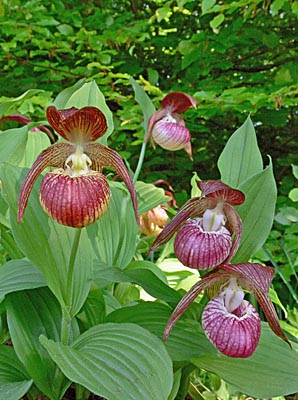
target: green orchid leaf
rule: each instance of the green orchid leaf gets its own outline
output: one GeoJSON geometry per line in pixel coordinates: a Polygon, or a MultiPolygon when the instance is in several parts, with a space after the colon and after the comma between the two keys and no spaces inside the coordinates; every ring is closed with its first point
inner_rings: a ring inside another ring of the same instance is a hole
{"type": "MultiPolygon", "coordinates": [[[[41,131],[29,131],[27,141],[26,148],[23,160],[22,161],[19,165],[19,166],[26,167],[30,168],[40,153],[45,149],[51,145],[49,137],[43,132],[41,131]]],[[[7,161],[11,162],[10,160],[7,161]]]]}
{"type": "Polygon", "coordinates": [[[86,228],[90,240],[93,246],[94,252],[99,262],[107,266],[115,266],[123,268],[130,262],[134,255],[137,242],[138,227],[136,223],[135,217],[131,201],[127,192],[122,185],[111,186],[111,198],[107,212],[95,223],[86,228]]]}
{"type": "Polygon", "coordinates": [[[87,106],[91,106],[96,107],[101,110],[104,114],[107,120],[108,129],[106,133],[101,137],[99,141],[104,144],[107,144],[107,138],[110,136],[114,129],[113,117],[112,113],[108,107],[106,103],[105,98],[103,94],[100,90],[95,81],[86,82],[83,80],[79,80],[75,85],[70,88],[68,88],[61,92],[54,101],[54,105],[59,109],[65,109],[73,107],[80,108],[87,106]]]}
{"type": "MultiPolygon", "coordinates": [[[[207,339],[199,323],[193,319],[189,319],[183,315],[176,324],[167,340],[165,341],[165,345],[173,361],[187,361],[206,353],[216,354],[216,350],[207,339]]],[[[127,322],[136,324],[141,326],[160,338],[162,338],[166,324],[172,312],[171,308],[163,304],[151,302],[144,303],[122,308],[114,311],[107,316],[107,322],[115,322],[120,323],[127,322]]]]}
{"type": "Polygon", "coordinates": [[[78,321],[80,326],[82,327],[82,332],[96,325],[104,322],[106,314],[106,306],[104,297],[102,289],[96,288],[97,287],[92,287],[86,300],[80,312],[76,317],[78,321]]]}
{"type": "Polygon", "coordinates": [[[65,346],[48,339],[44,336],[40,337],[41,342],[66,376],[72,381],[82,385],[92,392],[109,400],[167,400],[171,390],[173,381],[172,363],[162,342],[148,331],[135,324],[121,324],[109,323],[95,326],[84,333],[70,346],[65,346]]]}
{"type": "Polygon", "coordinates": [[[166,203],[172,199],[165,194],[164,190],[153,185],[138,181],[135,186],[138,202],[138,211],[140,215],[158,206],[166,203]]]}
{"type": "Polygon", "coordinates": [[[35,384],[41,391],[54,400],[60,400],[63,394],[69,385],[68,381],[58,369],[56,365],[48,354],[39,342],[39,336],[43,333],[53,340],[60,341],[61,309],[59,304],[48,288],[39,288],[26,291],[20,291],[8,294],[6,297],[7,319],[12,342],[16,353],[18,357],[25,366],[35,384]]]}
{"type": "Polygon", "coordinates": [[[239,188],[239,185],[250,177],[262,171],[263,169],[263,163],[261,154],[258,146],[254,127],[249,116],[241,127],[235,131],[228,141],[218,160],[218,167],[221,174],[221,180],[227,184],[234,188],[239,188]]]}
{"type": "Polygon", "coordinates": [[[144,124],[145,134],[147,131],[148,123],[151,116],[155,111],[155,108],[152,102],[146,93],[140,85],[136,82],[134,78],[130,77],[130,82],[132,85],[135,94],[135,98],[137,102],[138,102],[142,110],[144,117],[144,124]]]}
{"type": "Polygon", "coordinates": [[[236,207],[236,209],[242,219],[243,225],[242,237],[239,249],[233,259],[233,263],[245,262],[249,260],[252,255],[264,244],[271,230],[274,218],[277,193],[276,185],[274,177],[272,164],[270,159],[270,165],[264,170],[258,173],[254,176],[248,179],[237,187],[245,194],[245,202],[240,206],[236,207]]]}
{"type": "MultiPolygon", "coordinates": [[[[16,242],[23,253],[31,262],[36,267],[41,271],[48,285],[63,307],[66,301],[65,289],[67,285],[67,274],[72,246],[75,236],[76,231],[72,228],[66,227],[57,223],[46,215],[42,209],[39,202],[39,186],[42,178],[40,177],[32,190],[24,218],[21,223],[17,223],[17,196],[22,182],[27,171],[7,164],[2,164],[0,175],[3,185],[2,190],[4,198],[10,208],[10,219],[13,235],[16,242]]],[[[93,254],[90,242],[88,239],[85,228],[81,233],[80,244],[75,262],[74,273],[74,278],[71,283],[69,304],[68,304],[70,316],[74,316],[81,308],[89,292],[91,283],[93,254]]]]}
{"type": "Polygon", "coordinates": [[[73,86],[63,89],[57,96],[54,101],[54,106],[58,109],[65,109],[67,104],[76,91],[82,88],[85,83],[86,79],[80,79],[80,80],[76,82],[73,86]]]}
{"type": "Polygon", "coordinates": [[[4,264],[0,266],[0,299],[6,295],[6,294],[21,290],[38,288],[39,287],[46,286],[46,283],[40,271],[31,264],[29,260],[23,259],[14,259],[16,260],[11,260],[4,264]]]}
{"type": "Polygon", "coordinates": [[[237,390],[250,396],[261,398],[270,398],[298,392],[298,345],[292,342],[292,350],[289,345],[272,333],[267,323],[262,323],[262,332],[260,342],[254,354],[250,357],[246,359],[234,359],[219,354],[213,355],[204,355],[191,361],[199,368],[203,368],[218,375],[237,390]]]}
{"type": "Polygon", "coordinates": [[[7,130],[0,134],[0,158],[1,162],[6,161],[12,164],[17,165],[21,164],[23,160],[27,143],[28,135],[28,127],[26,125],[20,128],[11,129],[7,130]]]}
{"type": "Polygon", "coordinates": [[[18,358],[12,346],[2,345],[0,347],[0,398],[7,400],[17,400],[21,399],[25,395],[32,385],[33,381],[28,374],[23,365],[18,358]]]}
{"type": "Polygon", "coordinates": [[[182,298],[179,294],[156,275],[150,268],[146,268],[146,266],[140,266],[140,268],[135,268],[122,270],[119,268],[102,268],[102,266],[95,263],[95,272],[93,279],[97,284],[103,287],[107,286],[109,283],[118,282],[118,283],[125,282],[132,282],[137,284],[142,287],[148,294],[161,300],[168,302],[176,303],[182,298]]]}
{"type": "Polygon", "coordinates": [[[31,387],[33,380],[29,380],[27,381],[18,382],[0,383],[0,398],[2,398],[6,400],[16,400],[23,399],[23,397],[31,387]]]}
{"type": "Polygon", "coordinates": [[[47,135],[41,131],[30,131],[30,126],[26,125],[22,127],[7,130],[0,134],[0,160],[9,162],[11,164],[24,167],[31,167],[33,163],[42,150],[46,148],[50,145],[50,141],[47,135]]]}
{"type": "MultiPolygon", "coordinates": [[[[21,252],[16,243],[12,235],[10,230],[7,225],[0,225],[0,242],[2,246],[5,250],[11,259],[19,259],[24,257],[23,253],[21,252]]],[[[6,203],[3,204],[6,206],[6,203]]],[[[1,203],[0,206],[1,208],[1,203]]],[[[0,220],[1,222],[1,217],[0,220]]]]}

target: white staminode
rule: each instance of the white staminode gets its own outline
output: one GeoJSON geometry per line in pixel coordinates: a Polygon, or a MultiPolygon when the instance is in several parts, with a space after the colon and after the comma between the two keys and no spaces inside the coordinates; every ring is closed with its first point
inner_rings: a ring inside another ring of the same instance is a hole
{"type": "Polygon", "coordinates": [[[235,310],[242,304],[244,297],[244,293],[238,286],[236,278],[230,278],[228,286],[226,287],[222,293],[222,295],[224,299],[224,304],[228,312],[231,313],[235,310]]]}
{"type": "Polygon", "coordinates": [[[83,152],[83,150],[82,146],[77,146],[75,153],[71,154],[67,159],[65,163],[66,166],[65,173],[72,177],[81,176],[89,173],[90,171],[90,167],[92,163],[91,159],[83,152]]]}
{"type": "Polygon", "coordinates": [[[202,226],[203,224],[203,230],[206,232],[215,232],[220,230],[225,224],[225,216],[223,212],[222,205],[220,204],[213,209],[208,209],[204,212],[203,217],[202,226]]]}

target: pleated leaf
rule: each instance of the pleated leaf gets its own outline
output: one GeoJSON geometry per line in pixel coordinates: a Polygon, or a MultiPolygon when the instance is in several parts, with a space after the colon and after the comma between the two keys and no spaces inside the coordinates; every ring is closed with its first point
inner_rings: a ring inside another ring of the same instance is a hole
{"type": "Polygon", "coordinates": [[[263,163],[261,154],[258,147],[255,131],[250,117],[249,116],[242,126],[234,132],[234,133],[229,139],[225,147],[218,160],[218,167],[221,174],[221,180],[227,184],[234,188],[238,188],[240,184],[248,178],[262,171],[263,169],[263,163]]]}
{"type": "Polygon", "coordinates": [[[131,260],[134,255],[137,242],[138,229],[131,201],[127,192],[122,186],[111,187],[111,198],[107,212],[95,223],[87,227],[88,236],[93,246],[94,252],[99,261],[108,267],[112,266],[116,266],[123,269],[131,260]]]}
{"type": "Polygon", "coordinates": [[[139,268],[127,269],[123,270],[114,267],[104,268],[95,262],[95,272],[93,279],[96,283],[103,287],[107,286],[110,283],[132,282],[142,287],[146,292],[152,296],[164,301],[176,303],[180,300],[181,296],[156,275],[153,271],[145,266],[139,268]]]}
{"type": "Polygon", "coordinates": [[[69,385],[68,381],[58,370],[56,365],[39,341],[40,334],[44,334],[48,337],[54,340],[60,340],[61,310],[59,304],[48,288],[40,288],[26,291],[21,291],[8,294],[6,298],[7,318],[11,338],[16,354],[23,364],[39,389],[53,400],[60,400],[61,396],[69,385]]]}
{"type": "Polygon", "coordinates": [[[42,336],[40,340],[54,360],[69,379],[84,386],[92,392],[109,400],[166,400],[171,390],[173,381],[171,361],[162,342],[148,331],[134,324],[119,324],[109,323],[95,326],[84,333],[75,341],[71,347],[57,343],[42,336]]]}
{"type": "Polygon", "coordinates": [[[11,129],[7,130],[0,134],[0,159],[2,162],[5,161],[15,165],[19,165],[22,161],[24,157],[27,143],[28,135],[28,127],[26,125],[20,128],[11,129]]]}
{"type": "Polygon", "coordinates": [[[242,220],[243,224],[242,237],[239,249],[233,259],[233,263],[245,262],[249,260],[252,255],[264,244],[271,230],[274,218],[277,193],[276,185],[273,174],[273,170],[271,160],[269,166],[264,170],[255,175],[244,182],[238,188],[245,193],[246,200],[241,206],[235,207],[242,220]]]}
{"type": "MultiPolygon", "coordinates": [[[[51,145],[49,138],[44,132],[40,131],[32,131],[28,133],[28,137],[26,146],[26,150],[22,161],[19,165],[19,166],[26,167],[30,168],[40,153],[45,149],[51,145]]],[[[11,162],[10,160],[7,161],[11,162]]]]}
{"type": "Polygon", "coordinates": [[[23,399],[23,397],[31,387],[33,381],[32,380],[28,380],[28,381],[15,382],[9,383],[0,383],[0,397],[1,399],[10,400],[16,400],[23,399]]]}
{"type": "Polygon", "coordinates": [[[153,185],[138,181],[135,187],[137,193],[138,205],[138,210],[140,215],[150,210],[171,200],[170,196],[166,196],[164,190],[153,185]]]}
{"type": "Polygon", "coordinates": [[[65,109],[73,107],[80,108],[87,106],[92,106],[96,107],[102,111],[106,117],[108,128],[106,132],[99,140],[102,144],[107,144],[107,139],[113,131],[114,127],[112,114],[106,103],[103,93],[100,90],[95,81],[85,82],[84,80],[80,80],[73,86],[62,91],[57,97],[54,102],[54,105],[59,109],[65,109]]]}
{"type": "Polygon", "coordinates": [[[20,399],[24,396],[31,386],[33,382],[30,378],[21,362],[17,357],[13,348],[5,345],[1,345],[0,348],[0,398],[7,400],[16,400],[20,399]]]}
{"type": "Polygon", "coordinates": [[[291,349],[288,344],[283,341],[273,334],[266,323],[262,323],[262,332],[260,342],[254,354],[250,357],[246,359],[233,359],[219,354],[215,355],[205,355],[191,361],[199,368],[203,368],[218,375],[237,390],[250,396],[261,398],[270,398],[298,392],[298,345],[292,343],[293,348],[291,349]]]}
{"type": "MultiPolygon", "coordinates": [[[[0,178],[3,184],[2,190],[4,199],[10,207],[10,218],[13,235],[19,247],[23,253],[31,262],[35,266],[41,271],[48,285],[58,299],[61,304],[65,304],[65,292],[70,254],[75,233],[75,229],[63,226],[57,223],[46,215],[42,209],[39,202],[39,187],[41,180],[41,176],[34,186],[30,196],[24,218],[21,223],[17,223],[17,198],[21,184],[25,176],[28,171],[6,164],[2,164],[0,171],[0,178]]],[[[91,282],[93,255],[91,245],[85,230],[82,231],[79,248],[75,263],[74,274],[74,278],[72,282],[70,305],[70,314],[74,316],[81,308],[88,294],[91,282]]]]}
{"type": "MultiPolygon", "coordinates": [[[[173,361],[187,361],[200,356],[205,353],[216,354],[216,350],[207,339],[198,321],[188,319],[183,315],[176,324],[167,340],[165,341],[165,345],[173,361]]],[[[167,305],[152,302],[148,302],[119,309],[113,312],[107,316],[107,321],[120,323],[127,322],[133,323],[141,326],[160,338],[162,338],[166,324],[171,314],[172,310],[167,305]]]]}
{"type": "Polygon", "coordinates": [[[22,290],[36,288],[46,286],[46,283],[41,272],[30,263],[30,261],[23,259],[15,259],[8,262],[0,266],[0,299],[9,293],[22,290]]]}

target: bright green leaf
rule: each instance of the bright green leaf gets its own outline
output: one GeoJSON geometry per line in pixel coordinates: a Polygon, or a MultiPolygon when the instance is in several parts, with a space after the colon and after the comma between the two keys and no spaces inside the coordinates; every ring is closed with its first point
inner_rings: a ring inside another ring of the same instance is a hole
{"type": "Polygon", "coordinates": [[[94,252],[96,256],[101,262],[107,266],[116,266],[122,268],[126,266],[131,260],[135,253],[138,230],[132,205],[127,192],[122,185],[111,188],[112,195],[107,212],[95,223],[87,227],[88,236],[93,246],[94,252]]]}
{"type": "Polygon", "coordinates": [[[71,347],[64,346],[42,336],[40,340],[59,367],[69,379],[84,386],[92,392],[111,400],[167,400],[172,387],[173,378],[172,373],[172,364],[162,342],[148,331],[134,324],[119,324],[109,323],[95,326],[84,333],[75,341],[71,347]]]}
{"type": "Polygon", "coordinates": [[[298,179],[298,165],[296,165],[292,164],[292,172],[295,178],[298,179]]]}
{"type": "Polygon", "coordinates": [[[133,87],[136,101],[138,102],[142,110],[144,117],[144,127],[146,133],[147,131],[148,123],[151,116],[155,111],[155,108],[152,102],[141,86],[131,77],[130,76],[130,81],[133,87]]]}
{"type": "MultiPolygon", "coordinates": [[[[177,322],[168,338],[165,342],[166,347],[173,361],[187,361],[200,356],[205,353],[212,354],[216,354],[216,350],[211,344],[206,337],[199,322],[188,318],[184,314],[177,322]]],[[[122,308],[114,311],[107,316],[107,321],[120,323],[127,322],[137,324],[148,330],[161,339],[167,322],[170,317],[172,311],[169,307],[163,304],[151,302],[146,302],[136,305],[122,308]]]]}
{"type": "Polygon", "coordinates": [[[218,167],[221,174],[221,178],[223,182],[235,188],[238,188],[240,184],[253,175],[257,174],[263,170],[263,163],[261,154],[258,147],[255,131],[251,120],[249,116],[241,127],[235,131],[228,141],[218,160],[218,167]]]}
{"type": "MultiPolygon", "coordinates": [[[[30,168],[36,159],[37,157],[41,152],[41,151],[45,149],[51,145],[49,137],[43,132],[41,131],[29,131],[24,158],[20,164],[19,165],[19,166],[26,167],[30,168]]],[[[10,160],[7,161],[11,162],[10,160]]]]}
{"type": "Polygon", "coordinates": [[[217,15],[210,21],[210,25],[213,30],[215,30],[223,23],[225,19],[225,15],[222,13],[217,15]]]}
{"type": "Polygon", "coordinates": [[[57,367],[43,347],[39,344],[39,335],[43,333],[54,340],[60,340],[61,318],[61,309],[55,298],[51,293],[48,288],[41,288],[32,290],[15,292],[7,295],[6,299],[7,317],[9,329],[16,353],[26,368],[33,379],[35,384],[41,391],[54,400],[60,400],[61,396],[69,385],[69,383],[61,373],[57,369],[57,367]]]}
{"type": "Polygon", "coordinates": [[[16,400],[23,399],[23,397],[31,387],[33,381],[32,380],[28,380],[26,381],[16,382],[4,383],[0,383],[0,398],[7,400],[16,400]]]}
{"type": "Polygon", "coordinates": [[[269,166],[260,172],[248,179],[238,186],[238,189],[245,193],[245,202],[240,206],[236,207],[237,211],[242,219],[243,225],[242,237],[240,245],[235,257],[233,258],[233,262],[246,262],[265,242],[271,230],[274,218],[277,193],[275,180],[273,174],[273,170],[271,160],[269,166]]]}
{"type": "Polygon", "coordinates": [[[15,165],[19,165],[22,161],[24,157],[27,142],[28,134],[28,126],[24,126],[20,128],[11,129],[0,133],[0,161],[6,161],[10,163],[15,165]]]}
{"type": "Polygon", "coordinates": [[[276,336],[272,332],[266,323],[262,323],[262,330],[261,339],[255,353],[250,357],[246,359],[235,359],[220,355],[204,355],[192,361],[198,368],[203,368],[218,375],[237,390],[248,395],[259,398],[270,398],[298,392],[298,344],[292,343],[292,350],[289,345],[276,336]]]}
{"type": "Polygon", "coordinates": [[[156,298],[169,302],[175,303],[179,301],[181,297],[175,290],[171,288],[152,271],[152,270],[142,266],[139,268],[135,268],[122,270],[118,268],[101,268],[95,264],[95,273],[93,278],[97,284],[105,286],[110,283],[117,282],[132,282],[137,284],[143,288],[147,293],[156,298]]]}
{"type": "Polygon", "coordinates": [[[150,210],[171,200],[171,198],[165,194],[164,190],[153,185],[139,181],[137,181],[135,186],[138,202],[138,211],[140,215],[150,210]]]}
{"type": "Polygon", "coordinates": [[[39,287],[46,286],[46,283],[40,271],[33,266],[28,260],[22,259],[17,259],[15,260],[11,260],[4,264],[0,266],[0,299],[9,293],[16,291],[35,288],[39,287]]]}
{"type": "Polygon", "coordinates": [[[202,10],[202,14],[203,16],[206,12],[207,11],[211,11],[209,10],[213,8],[212,7],[216,4],[216,0],[203,0],[202,3],[202,7],[201,5],[202,10]]]}
{"type": "Polygon", "coordinates": [[[294,202],[298,202],[298,188],[296,188],[292,189],[289,193],[289,198],[294,202]]]}
{"type": "Polygon", "coordinates": [[[20,399],[24,396],[31,386],[33,382],[30,378],[28,374],[23,365],[17,357],[13,348],[9,346],[5,345],[1,345],[0,348],[0,398],[7,400],[16,400],[20,399]]]}

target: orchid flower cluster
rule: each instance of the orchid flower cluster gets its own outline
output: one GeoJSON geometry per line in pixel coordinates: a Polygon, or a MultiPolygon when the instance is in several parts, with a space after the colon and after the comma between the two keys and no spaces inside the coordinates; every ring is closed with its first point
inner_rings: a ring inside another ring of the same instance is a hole
{"type": "MultiPolygon", "coordinates": [[[[261,331],[261,320],[255,308],[244,298],[245,291],[252,292],[261,306],[273,332],[284,340],[287,340],[279,324],[278,318],[269,296],[269,289],[274,273],[272,268],[252,263],[232,264],[231,260],[236,253],[240,243],[243,223],[234,207],[242,204],[245,200],[244,194],[218,180],[197,182],[202,196],[191,199],[184,204],[174,218],[165,226],[168,216],[161,206],[141,217],[141,225],[144,234],[159,235],[153,243],[151,252],[164,244],[177,232],[174,242],[174,250],[179,260],[186,266],[199,270],[208,271],[183,297],[171,315],[164,332],[164,340],[168,337],[177,320],[204,289],[210,299],[202,314],[202,325],[208,339],[219,351],[228,356],[246,358],[253,354],[258,344],[261,331]]],[[[22,220],[31,190],[35,181],[46,167],[56,167],[53,171],[46,173],[40,186],[40,201],[44,211],[59,223],[70,227],[81,228],[93,223],[103,215],[108,207],[110,199],[110,191],[108,182],[102,171],[103,167],[112,167],[125,183],[130,193],[137,221],[138,221],[136,195],[132,180],[119,153],[96,141],[108,130],[105,115],[97,108],[88,106],[80,109],[72,108],[58,111],[53,105],[47,108],[47,118],[50,125],[65,141],[53,144],[39,155],[24,181],[19,196],[18,221],[22,220]]],[[[151,117],[144,141],[150,140],[171,151],[184,149],[192,159],[190,134],[180,114],[189,108],[196,106],[196,100],[189,95],[179,92],[173,92],[166,96],[162,102],[162,109],[156,111],[151,117]]]]}
{"type": "MultiPolygon", "coordinates": [[[[204,289],[211,298],[202,315],[202,325],[208,340],[222,353],[231,357],[247,358],[253,354],[259,342],[261,331],[261,320],[255,308],[244,297],[246,291],[253,293],[263,310],[269,324],[274,333],[286,341],[287,340],[280,326],[277,314],[269,297],[269,290],[275,269],[255,263],[232,264],[231,260],[239,248],[242,232],[242,222],[234,207],[242,204],[245,200],[244,194],[240,191],[232,188],[218,180],[214,181],[197,181],[198,186],[201,191],[201,196],[189,200],[182,206],[176,216],[165,227],[154,242],[150,250],[153,251],[170,240],[173,235],[177,232],[174,242],[174,250],[177,257],[185,266],[199,270],[209,270],[186,294],[177,305],[168,322],[164,334],[164,340],[168,337],[176,322],[187,308],[198,296],[204,289]]],[[[162,109],[155,112],[150,120],[148,132],[156,142],[166,149],[173,150],[184,148],[191,158],[190,135],[181,117],[176,114],[182,112],[191,106],[196,106],[196,102],[191,96],[178,92],[174,92],[165,97],[162,103],[162,109]]]]}

